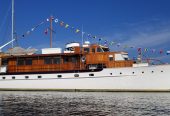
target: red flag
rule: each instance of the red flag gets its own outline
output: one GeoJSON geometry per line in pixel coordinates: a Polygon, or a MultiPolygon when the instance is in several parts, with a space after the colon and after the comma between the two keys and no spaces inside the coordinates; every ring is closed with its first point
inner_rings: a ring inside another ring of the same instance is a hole
{"type": "Polygon", "coordinates": [[[160,54],[164,53],[163,52],[162,48],[160,51],[160,54]]]}
{"type": "Polygon", "coordinates": [[[64,22],[62,20],[60,23],[60,26],[63,26],[64,24],[64,22]]]}
{"type": "Polygon", "coordinates": [[[138,48],[138,52],[142,51],[141,50],[141,48],[138,48]]]}

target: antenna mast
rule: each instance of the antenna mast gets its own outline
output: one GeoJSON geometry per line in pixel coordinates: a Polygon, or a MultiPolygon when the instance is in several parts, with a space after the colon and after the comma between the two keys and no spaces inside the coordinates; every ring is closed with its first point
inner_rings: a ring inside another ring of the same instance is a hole
{"type": "Polygon", "coordinates": [[[14,0],[12,0],[12,33],[11,31],[12,36],[11,34],[12,47],[13,49],[13,45],[14,33],[14,0]]]}

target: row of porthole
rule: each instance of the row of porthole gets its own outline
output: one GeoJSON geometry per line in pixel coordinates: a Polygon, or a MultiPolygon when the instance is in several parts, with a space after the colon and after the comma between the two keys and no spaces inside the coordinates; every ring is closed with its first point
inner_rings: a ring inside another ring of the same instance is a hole
{"type": "MultiPolygon", "coordinates": [[[[79,77],[79,74],[74,74],[74,77],[79,77]]],[[[57,75],[58,78],[61,78],[63,76],[61,75],[57,75]]],[[[92,73],[90,74],[88,75],[90,76],[94,76],[94,74],[92,73]]],[[[28,79],[29,77],[30,76],[25,76],[25,79],[28,79]]],[[[39,77],[39,79],[43,77],[41,76],[37,76],[38,79],[39,77]]],[[[6,77],[2,77],[2,79],[6,79],[6,77]]],[[[15,76],[13,76],[12,79],[15,79],[15,76]]],[[[142,74],[144,74],[144,71],[142,71],[142,74]]],[[[135,72],[132,72],[132,74],[135,74],[135,72]]],[[[150,71],[153,73],[154,73],[154,71],[150,71]]],[[[122,72],[119,73],[122,74],[122,72]]],[[[109,74],[112,75],[112,73],[109,74]]],[[[163,72],[162,70],[161,72],[163,72]]]]}
{"type": "MultiPolygon", "coordinates": [[[[142,74],[144,74],[144,71],[142,71],[142,74]]],[[[135,72],[132,72],[132,74],[135,74],[135,72]]],[[[154,73],[154,71],[150,71],[153,73],[154,73]]],[[[119,73],[122,74],[122,72],[119,73]]],[[[109,74],[112,75],[112,73],[109,74]]],[[[163,72],[162,70],[161,72],[163,72]]]]}
{"type": "MultiPolygon", "coordinates": [[[[79,74],[74,74],[74,77],[79,77],[79,74]]],[[[58,78],[61,78],[63,76],[61,75],[57,75],[58,78]]],[[[25,76],[25,79],[29,79],[29,76],[25,76]]],[[[43,77],[41,76],[37,76],[38,79],[39,77],[39,79],[43,77]]],[[[89,74],[89,76],[94,76],[94,74],[89,74]]],[[[15,79],[15,76],[12,76],[12,79],[15,79]]],[[[2,77],[2,79],[6,79],[6,77],[2,77]]]]}

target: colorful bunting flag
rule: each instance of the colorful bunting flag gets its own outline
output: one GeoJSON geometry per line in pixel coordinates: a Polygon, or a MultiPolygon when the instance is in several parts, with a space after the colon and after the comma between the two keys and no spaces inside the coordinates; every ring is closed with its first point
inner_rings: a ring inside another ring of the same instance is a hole
{"type": "Polygon", "coordinates": [[[118,42],[117,47],[120,47],[120,43],[119,44],[118,42]]]}
{"type": "Polygon", "coordinates": [[[59,23],[57,22],[60,20],[56,19],[54,21],[55,23],[59,23]]]}
{"type": "Polygon", "coordinates": [[[152,53],[155,53],[156,49],[152,49],[152,53]]]}
{"type": "Polygon", "coordinates": [[[142,54],[141,49],[142,48],[138,48],[138,54],[141,55],[142,54]]]}
{"type": "Polygon", "coordinates": [[[116,43],[112,41],[110,44],[111,45],[115,44],[116,43]]]}
{"type": "Polygon", "coordinates": [[[92,37],[95,39],[98,37],[94,36],[92,37]]]}
{"type": "Polygon", "coordinates": [[[35,29],[36,28],[32,28],[31,31],[34,31],[35,29]]]}
{"type": "Polygon", "coordinates": [[[78,33],[81,31],[78,29],[77,28],[75,32],[78,33]]]}
{"type": "Polygon", "coordinates": [[[68,28],[70,26],[67,24],[66,23],[65,28],[68,28]]]}
{"type": "Polygon", "coordinates": [[[128,45],[124,45],[123,49],[129,48],[128,47],[128,45]]]}
{"type": "Polygon", "coordinates": [[[45,29],[44,33],[45,33],[46,36],[48,33],[48,29],[49,28],[45,29]]]}
{"type": "Polygon", "coordinates": [[[30,33],[30,31],[27,31],[26,34],[29,35],[30,33]]]}
{"type": "Polygon", "coordinates": [[[159,53],[162,54],[163,52],[162,48],[159,53]]]}
{"type": "Polygon", "coordinates": [[[63,26],[64,24],[64,22],[62,20],[60,23],[60,26],[63,26]]]}
{"type": "Polygon", "coordinates": [[[149,50],[146,48],[143,50],[146,52],[149,50]]]}

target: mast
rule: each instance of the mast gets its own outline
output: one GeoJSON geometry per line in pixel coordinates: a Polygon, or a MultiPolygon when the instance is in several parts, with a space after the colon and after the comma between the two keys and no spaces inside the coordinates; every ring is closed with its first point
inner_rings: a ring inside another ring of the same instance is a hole
{"type": "Polygon", "coordinates": [[[52,30],[53,30],[52,26],[53,16],[51,16],[50,19],[50,48],[52,48],[52,30]]]}
{"type": "Polygon", "coordinates": [[[14,0],[12,0],[12,28],[11,32],[12,30],[11,34],[13,35],[11,35],[12,47],[13,49],[13,45],[14,33],[14,0]]]}
{"type": "Polygon", "coordinates": [[[82,45],[83,47],[84,39],[84,35],[83,28],[83,24],[82,27],[82,45]]]}

